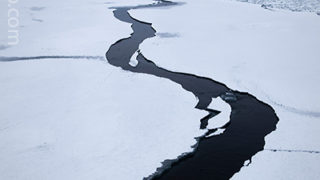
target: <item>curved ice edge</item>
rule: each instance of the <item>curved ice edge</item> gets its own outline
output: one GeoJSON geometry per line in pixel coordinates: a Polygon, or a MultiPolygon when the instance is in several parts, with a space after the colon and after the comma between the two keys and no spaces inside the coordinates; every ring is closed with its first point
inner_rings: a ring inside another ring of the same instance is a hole
{"type": "MultiPolygon", "coordinates": [[[[255,97],[248,93],[232,90],[222,83],[215,81],[210,78],[197,76],[197,75],[190,74],[170,71],[160,67],[156,66],[152,61],[147,59],[140,53],[138,57],[139,57],[142,62],[155,67],[158,70],[164,71],[164,73],[173,73],[176,75],[184,75],[189,77],[193,77],[197,79],[207,80],[216,85],[220,85],[226,89],[224,90],[220,90],[224,92],[210,96],[215,97],[220,96],[226,103],[231,104],[236,103],[233,105],[237,106],[241,104],[237,104],[237,99],[221,96],[224,94],[229,96],[228,92],[236,96],[246,96],[245,100],[254,101],[250,103],[257,103],[263,105],[267,113],[273,117],[270,117],[273,122],[270,122],[269,127],[264,131],[260,133],[264,136],[259,138],[260,143],[255,147],[254,152],[251,152],[249,157],[243,161],[243,164],[239,164],[234,167],[232,176],[241,170],[241,168],[246,164],[247,160],[249,160],[259,152],[262,151],[265,144],[265,137],[273,131],[276,130],[276,125],[279,120],[273,108],[269,105],[259,100],[255,97]]],[[[166,160],[162,162],[163,166],[159,168],[158,167],[156,172],[149,176],[143,179],[151,179],[155,177],[160,176],[166,171],[163,167],[170,167],[166,169],[168,170],[176,164],[193,155],[197,149],[202,139],[211,139],[209,138],[204,138],[201,136],[196,139],[197,143],[191,148],[195,148],[191,152],[182,154],[177,158],[173,160],[166,160]]],[[[107,52],[106,56],[110,64],[119,67],[125,71],[129,71],[149,74],[154,75],[160,77],[167,77],[161,75],[137,70],[126,64],[120,61],[120,63],[112,60],[118,60],[111,57],[111,59],[108,58],[109,54],[113,47],[113,44],[107,52]]],[[[207,99],[200,99],[204,97],[195,95],[198,98],[199,102],[195,108],[202,110],[206,110],[206,107],[212,102],[207,99]],[[204,101],[201,105],[200,101],[204,101]]],[[[119,17],[115,13],[115,17],[122,21],[127,22],[127,19],[132,24],[131,20],[144,24],[151,25],[151,23],[146,23],[141,21],[137,21],[129,15],[128,10],[130,9],[125,9],[119,8],[127,13],[125,15],[130,17],[128,19],[119,17]]],[[[115,46],[119,42],[130,39],[131,37],[116,41],[115,46]]],[[[148,35],[140,40],[142,41],[147,38],[153,37],[153,34],[149,35],[148,35]]],[[[213,133],[218,129],[208,130],[208,133],[213,133]]],[[[225,128],[232,125],[234,123],[226,123],[225,128]]],[[[232,114],[236,112],[237,108],[233,109],[232,114]]],[[[151,27],[154,31],[153,33],[156,31],[151,27]]],[[[133,24],[131,27],[133,28],[133,24]]],[[[181,85],[183,84],[177,83],[181,85]]],[[[171,79],[172,78],[166,78],[171,79]]]]}
{"type": "Polygon", "coordinates": [[[192,151],[188,152],[185,152],[178,156],[177,158],[173,159],[167,159],[162,162],[161,161],[162,166],[157,168],[156,171],[147,177],[144,177],[143,180],[152,180],[152,179],[160,176],[167,171],[173,166],[181,161],[194,155],[198,147],[201,140],[207,136],[207,132],[202,135],[202,136],[197,137],[193,138],[196,139],[196,143],[190,147],[193,148],[192,151]]]}
{"type": "MultiPolygon", "coordinates": [[[[213,129],[207,129],[209,128],[204,129],[200,129],[200,130],[205,131],[202,136],[194,137],[196,141],[196,143],[190,147],[193,149],[189,152],[184,152],[178,156],[174,159],[167,159],[162,162],[161,161],[162,166],[158,167],[155,172],[148,176],[143,178],[145,180],[152,180],[152,179],[160,176],[170,169],[173,166],[179,163],[179,162],[192,156],[196,153],[198,146],[202,139],[206,139],[223,134],[224,130],[229,126],[230,121],[231,111],[228,119],[225,124],[224,123],[221,127],[217,127],[213,129]]],[[[231,92],[226,92],[226,93],[217,98],[221,98],[230,108],[231,110],[231,106],[225,101],[236,101],[237,99],[233,93],[231,92]]],[[[216,120],[214,118],[217,114],[212,117],[210,117],[211,121],[212,121],[216,120]]],[[[210,105],[215,103],[215,101],[212,101],[210,105]]],[[[249,164],[251,163],[251,159],[249,159],[250,163],[249,164]]],[[[208,110],[209,114],[207,115],[210,115],[210,113],[208,110]]],[[[208,109],[211,110],[213,109],[208,109]]]]}

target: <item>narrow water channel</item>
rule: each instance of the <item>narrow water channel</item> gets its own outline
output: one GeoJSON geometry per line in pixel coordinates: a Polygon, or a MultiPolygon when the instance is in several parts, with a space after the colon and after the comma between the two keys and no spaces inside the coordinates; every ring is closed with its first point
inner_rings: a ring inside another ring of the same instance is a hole
{"type": "MultiPolygon", "coordinates": [[[[205,128],[208,118],[212,118],[218,112],[208,108],[213,98],[221,97],[224,101],[230,105],[232,110],[229,123],[225,126],[225,133],[207,138],[204,136],[198,139],[198,144],[194,152],[185,156],[181,156],[174,161],[164,161],[163,166],[158,168],[156,172],[144,179],[182,179],[180,180],[193,179],[212,180],[229,179],[243,167],[245,161],[249,160],[258,152],[264,149],[265,141],[265,136],[275,130],[278,119],[272,107],[260,101],[250,94],[236,91],[229,88],[222,83],[213,80],[209,78],[181,72],[174,72],[158,66],[153,62],[145,57],[139,50],[139,46],[144,40],[155,36],[156,30],[152,27],[151,23],[144,22],[131,17],[128,11],[132,9],[148,8],[164,6],[172,6],[180,4],[167,1],[157,1],[153,4],[128,7],[114,7],[114,15],[119,21],[130,23],[133,31],[130,37],[118,40],[109,49],[106,54],[106,58],[111,65],[122,68],[124,70],[139,73],[143,73],[167,79],[179,84],[183,89],[192,93],[197,97],[198,102],[195,108],[206,111],[210,114],[200,127],[205,128]],[[134,67],[129,64],[131,57],[138,51],[137,61],[139,63],[134,67]]],[[[208,134],[215,131],[211,130],[208,134]]]]}

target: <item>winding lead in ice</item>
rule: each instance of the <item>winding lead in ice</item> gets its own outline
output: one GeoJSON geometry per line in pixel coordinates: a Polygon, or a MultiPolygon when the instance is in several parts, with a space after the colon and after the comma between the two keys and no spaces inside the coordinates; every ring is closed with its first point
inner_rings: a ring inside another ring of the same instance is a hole
{"type": "MultiPolygon", "coordinates": [[[[146,179],[229,179],[242,168],[246,161],[251,159],[256,153],[263,150],[265,144],[264,137],[275,130],[278,119],[272,107],[260,101],[250,94],[232,90],[225,85],[212,79],[191,74],[171,71],[158,66],[152,61],[144,57],[142,53],[138,50],[140,45],[144,40],[155,36],[156,32],[150,23],[144,22],[131,17],[128,11],[134,9],[181,5],[177,3],[162,0],[148,5],[142,5],[130,7],[114,7],[114,16],[119,20],[125,22],[130,23],[133,32],[129,38],[120,39],[112,45],[106,53],[106,58],[110,64],[128,71],[147,74],[167,79],[181,85],[183,89],[192,93],[199,100],[195,108],[211,112],[212,110],[208,108],[213,98],[221,97],[231,108],[230,121],[221,128],[225,130],[220,134],[211,137],[210,135],[218,130],[216,129],[209,130],[205,135],[197,138],[197,142],[192,153],[184,154],[173,160],[165,160],[155,173],[145,178],[146,179]],[[136,58],[138,63],[134,66],[130,65],[130,60],[136,51],[138,54],[136,58]]],[[[211,114],[204,122],[204,126],[209,119],[215,115],[211,114]]]]}

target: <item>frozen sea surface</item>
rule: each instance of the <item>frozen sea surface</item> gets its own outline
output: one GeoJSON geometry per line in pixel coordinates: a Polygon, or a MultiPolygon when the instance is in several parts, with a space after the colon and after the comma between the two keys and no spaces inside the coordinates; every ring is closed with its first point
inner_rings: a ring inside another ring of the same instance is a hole
{"type": "Polygon", "coordinates": [[[262,5],[262,7],[268,8],[287,9],[293,11],[301,11],[316,12],[320,12],[320,1],[318,0],[237,0],[243,2],[247,2],[251,3],[258,4],[262,5]]]}
{"type": "MultiPolygon", "coordinates": [[[[195,143],[194,137],[201,135],[198,120],[207,113],[193,109],[197,99],[176,85],[163,79],[129,73],[116,69],[101,61],[72,59],[45,59],[41,60],[13,62],[0,62],[0,173],[0,179],[140,179],[153,172],[163,159],[171,159],[191,150],[190,146],[195,143]]],[[[225,83],[236,90],[247,91],[273,106],[280,118],[277,131],[268,136],[266,148],[274,149],[319,150],[319,117],[314,116],[320,108],[320,97],[315,92],[320,92],[319,77],[320,18],[314,13],[295,13],[283,10],[269,11],[252,4],[223,0],[196,0],[172,9],[145,9],[130,12],[135,18],[152,22],[159,36],[144,42],[140,48],[143,53],[161,66],[173,70],[207,76],[225,83]]],[[[7,47],[6,38],[0,38],[0,55],[25,57],[47,55],[82,56],[103,56],[112,43],[121,38],[130,36],[132,32],[129,24],[119,22],[113,16],[109,6],[147,4],[149,0],[133,1],[102,1],[98,0],[44,1],[20,1],[17,5],[20,14],[19,45],[7,47]]],[[[318,154],[263,151],[254,157],[252,163],[235,175],[234,179],[283,179],[318,179],[320,158],[318,154]]],[[[5,20],[1,27],[6,27],[8,5],[2,0],[1,7],[5,20]]],[[[311,6],[316,12],[318,4],[311,6]]]]}
{"type": "MultiPolygon", "coordinates": [[[[319,49],[320,45],[320,17],[312,12],[294,12],[282,9],[268,10],[254,4],[222,0],[209,1],[205,0],[197,1],[189,1],[185,5],[165,10],[159,9],[134,10],[130,11],[133,17],[153,23],[153,27],[160,33],[170,33],[179,34],[179,37],[163,38],[157,37],[144,41],[140,48],[144,55],[152,60],[160,66],[175,71],[186,72],[212,78],[240,91],[248,92],[274,108],[280,120],[277,126],[277,130],[266,137],[266,149],[310,150],[319,151],[320,147],[319,138],[320,126],[319,122],[320,96],[314,92],[320,91],[320,67],[319,63],[320,53],[319,49]],[[196,13],[191,13],[197,9],[196,13]]],[[[291,152],[273,152],[265,151],[254,156],[250,165],[245,167],[232,178],[237,179],[289,179],[317,179],[320,175],[316,168],[320,167],[320,156],[316,154],[291,152]]]]}

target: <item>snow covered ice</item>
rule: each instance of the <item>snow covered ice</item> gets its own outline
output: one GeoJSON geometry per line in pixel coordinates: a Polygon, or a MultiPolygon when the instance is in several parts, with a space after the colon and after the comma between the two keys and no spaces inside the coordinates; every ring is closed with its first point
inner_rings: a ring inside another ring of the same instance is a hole
{"type": "MultiPolygon", "coordinates": [[[[199,124],[197,120],[207,114],[194,109],[197,100],[190,94],[180,89],[178,85],[163,79],[130,73],[115,68],[103,61],[91,59],[41,59],[35,60],[8,62],[0,62],[0,160],[0,179],[53,179],[140,179],[154,172],[163,160],[176,158],[179,154],[193,150],[190,146],[196,143],[195,138],[203,133],[198,129],[199,124]]],[[[112,12],[103,1],[40,1],[22,1],[18,4],[21,15],[20,24],[20,44],[1,50],[1,56],[18,56],[25,57],[47,55],[84,55],[103,56],[110,45],[119,39],[128,36],[132,32],[129,24],[121,23],[114,18],[112,12]],[[44,7],[35,12],[29,8],[33,7],[44,7]],[[42,19],[42,22],[32,21],[32,18],[42,19]]],[[[149,3],[149,1],[139,1],[139,3],[149,3]]]]}
{"type": "Polygon", "coordinates": [[[269,8],[285,9],[287,10],[296,11],[319,12],[320,12],[320,1],[318,0],[237,0],[243,2],[247,2],[256,4],[260,4],[262,7],[269,8]]]}
{"type": "MultiPolygon", "coordinates": [[[[303,12],[299,13],[286,10],[277,10],[269,11],[257,5],[240,2],[220,0],[214,1],[200,0],[198,1],[190,1],[185,5],[166,10],[161,9],[133,10],[129,12],[135,17],[152,23],[158,32],[179,33],[181,37],[169,38],[156,37],[145,41],[140,48],[144,51],[145,56],[149,57],[162,67],[175,71],[187,72],[213,78],[237,90],[251,93],[259,99],[271,105],[275,110],[280,120],[277,126],[277,130],[266,137],[266,148],[273,149],[293,149],[320,150],[320,144],[318,140],[320,129],[319,118],[320,96],[313,93],[320,91],[320,67],[319,63],[320,53],[320,18],[314,13],[303,12]],[[173,49],[175,53],[168,53],[173,49]],[[197,9],[196,13],[190,13],[197,9]]],[[[320,175],[317,169],[320,167],[319,156],[314,154],[274,152],[263,151],[254,156],[251,164],[243,169],[232,178],[237,179],[318,179],[320,175]]]]}
{"type": "MultiPolygon", "coordinates": [[[[199,130],[199,120],[208,113],[194,109],[197,101],[192,94],[183,90],[176,84],[167,80],[146,75],[126,72],[111,66],[104,61],[93,59],[40,59],[35,60],[8,62],[0,62],[0,179],[6,180],[41,179],[141,179],[153,173],[163,160],[175,158],[183,153],[193,151],[191,147],[196,142],[194,138],[203,135],[204,131],[199,130]]],[[[140,48],[144,55],[162,67],[175,71],[192,73],[209,77],[224,83],[232,88],[250,93],[272,106],[280,119],[277,130],[266,137],[266,149],[320,150],[319,136],[320,128],[320,96],[315,93],[320,91],[320,68],[319,64],[320,52],[320,17],[313,13],[319,11],[319,1],[314,0],[304,1],[285,0],[279,1],[248,1],[254,4],[225,0],[197,0],[172,8],[130,10],[130,14],[137,19],[152,23],[157,32],[157,36],[145,41],[140,48]],[[261,4],[272,5],[272,11],[261,8],[261,4]],[[303,11],[298,13],[288,10],[303,11]]],[[[19,11],[19,45],[7,46],[7,1],[1,1],[1,26],[5,31],[1,31],[0,44],[0,56],[17,56],[21,57],[62,55],[67,56],[103,56],[111,44],[124,37],[129,37],[132,32],[130,25],[119,21],[113,17],[111,6],[127,6],[149,3],[153,1],[145,0],[95,1],[91,0],[47,1],[27,0],[17,2],[16,7],[19,11]]],[[[316,154],[263,151],[253,157],[252,162],[233,177],[234,179],[319,179],[320,156],[316,154]]],[[[223,112],[209,120],[208,128],[219,128],[229,121],[230,107],[219,99],[215,99],[209,107],[223,112]]],[[[133,56],[131,66],[137,66],[133,56]]],[[[216,133],[224,133],[220,128],[216,133]]]]}

